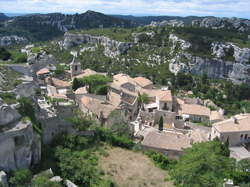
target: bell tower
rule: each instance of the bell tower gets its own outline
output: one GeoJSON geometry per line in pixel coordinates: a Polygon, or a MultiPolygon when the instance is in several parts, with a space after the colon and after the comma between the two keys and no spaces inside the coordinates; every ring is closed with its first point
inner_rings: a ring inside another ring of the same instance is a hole
{"type": "Polygon", "coordinates": [[[81,64],[80,62],[75,60],[75,57],[74,57],[70,65],[71,78],[72,77],[73,77],[82,73],[81,64]]]}

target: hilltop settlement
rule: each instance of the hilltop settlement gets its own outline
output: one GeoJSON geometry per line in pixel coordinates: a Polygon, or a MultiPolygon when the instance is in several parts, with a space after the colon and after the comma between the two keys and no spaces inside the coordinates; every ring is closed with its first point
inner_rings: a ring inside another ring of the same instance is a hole
{"type": "MultiPolygon", "coordinates": [[[[18,179],[25,179],[23,172],[18,176],[18,171],[29,168],[36,175],[28,177],[32,185],[27,182],[23,186],[41,186],[32,184],[36,178],[69,187],[84,186],[116,186],[108,180],[125,168],[114,169],[114,164],[110,166],[113,173],[98,170],[98,156],[109,157],[105,151],[116,146],[147,155],[155,163],[158,169],[175,171],[169,174],[175,186],[191,187],[194,180],[198,181],[195,186],[215,187],[223,185],[229,187],[244,183],[249,184],[249,169],[239,169],[242,162],[250,163],[250,86],[250,49],[248,48],[250,39],[250,21],[241,19],[207,18],[192,21],[191,26],[179,20],[153,22],[148,25],[126,30],[122,26],[133,23],[111,17],[114,22],[111,26],[121,25],[119,28],[104,29],[105,25],[99,25],[99,30],[87,30],[68,32],[68,30],[78,27],[64,23],[60,20],[55,27],[60,30],[58,37],[64,33],[64,40],[58,39],[32,44],[28,39],[15,36],[0,39],[0,46],[9,46],[0,48],[5,58],[0,60],[0,186],[18,186],[18,179]],[[172,170],[171,164],[181,165],[186,159],[190,162],[202,161],[203,165],[195,163],[202,170],[212,172],[207,174],[192,169],[193,163],[189,163],[180,169],[172,170]],[[60,171],[55,173],[61,176],[53,176],[52,166],[60,171]],[[218,34],[219,28],[225,35],[222,41],[218,39],[224,34],[218,34]],[[13,41],[18,47],[10,47],[13,41]],[[196,157],[184,156],[193,153],[196,157]],[[99,183],[104,177],[106,183],[99,183]],[[233,42],[228,40],[234,35],[233,42]],[[226,175],[229,170],[233,175],[226,175]],[[188,173],[191,169],[195,175],[188,173]],[[106,179],[106,174],[112,176],[106,179]],[[196,174],[202,176],[199,180],[196,174]],[[213,175],[219,175],[218,179],[213,175]]],[[[47,24],[50,17],[57,19],[78,19],[79,15],[71,16],[55,14],[47,16],[34,15],[37,20],[41,19],[47,23],[37,24],[42,27],[47,24]]],[[[29,16],[6,20],[5,25],[15,24],[31,18],[29,16]]],[[[155,181],[149,183],[139,181],[146,186],[158,186],[155,181]]],[[[86,12],[86,19],[92,16],[93,12],[86,12]]],[[[131,181],[137,177],[129,176],[131,181]]],[[[129,163],[135,158],[129,157],[129,163]]],[[[104,20],[109,18],[105,15],[104,20]]]]}

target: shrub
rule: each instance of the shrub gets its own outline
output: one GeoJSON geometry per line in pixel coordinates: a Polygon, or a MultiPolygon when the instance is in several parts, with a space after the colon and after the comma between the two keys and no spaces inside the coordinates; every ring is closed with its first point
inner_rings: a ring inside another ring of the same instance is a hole
{"type": "Polygon", "coordinates": [[[30,170],[26,169],[21,169],[16,171],[15,171],[13,176],[11,177],[10,178],[9,183],[12,185],[17,186],[24,185],[24,186],[28,185],[32,177],[32,174],[30,170]]]}

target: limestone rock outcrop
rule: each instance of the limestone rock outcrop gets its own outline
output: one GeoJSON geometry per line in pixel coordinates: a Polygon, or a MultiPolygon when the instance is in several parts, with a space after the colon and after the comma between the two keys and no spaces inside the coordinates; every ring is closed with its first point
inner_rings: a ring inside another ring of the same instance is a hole
{"type": "Polygon", "coordinates": [[[13,35],[9,36],[4,36],[0,37],[0,46],[6,46],[20,44],[27,44],[28,42],[28,41],[25,37],[15,36],[17,35],[13,35]]]}
{"type": "Polygon", "coordinates": [[[74,46],[76,46],[82,44],[87,43],[95,45],[102,45],[104,48],[104,53],[106,56],[113,57],[126,53],[128,49],[130,49],[134,44],[130,42],[122,42],[110,39],[110,38],[103,36],[92,36],[88,34],[75,34],[67,32],[66,32],[64,36],[64,42],[62,43],[62,47],[66,49],[68,49],[74,46]]]}
{"type": "Polygon", "coordinates": [[[40,137],[34,131],[32,125],[30,121],[21,119],[21,116],[13,109],[9,106],[2,103],[2,100],[0,103],[0,115],[1,119],[0,134],[0,168],[6,171],[14,170],[22,168],[28,168],[32,163],[36,163],[40,160],[41,156],[41,144],[40,137]],[[3,120],[3,116],[8,116],[6,117],[3,120]]]}
{"type": "Polygon", "coordinates": [[[219,29],[223,28],[228,29],[233,29],[238,31],[239,32],[245,32],[250,30],[250,20],[246,19],[236,18],[223,18],[211,17],[207,17],[201,20],[193,20],[192,23],[193,26],[204,27],[206,28],[219,29]]]}

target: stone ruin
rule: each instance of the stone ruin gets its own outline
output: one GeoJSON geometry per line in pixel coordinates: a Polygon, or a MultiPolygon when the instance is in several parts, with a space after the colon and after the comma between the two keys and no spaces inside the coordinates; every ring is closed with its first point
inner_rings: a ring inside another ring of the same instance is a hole
{"type": "Polygon", "coordinates": [[[22,119],[21,115],[13,108],[4,103],[0,97],[0,162],[0,170],[8,171],[23,168],[28,168],[31,164],[39,162],[41,158],[41,145],[40,136],[34,132],[31,122],[27,120],[22,119]]]}

